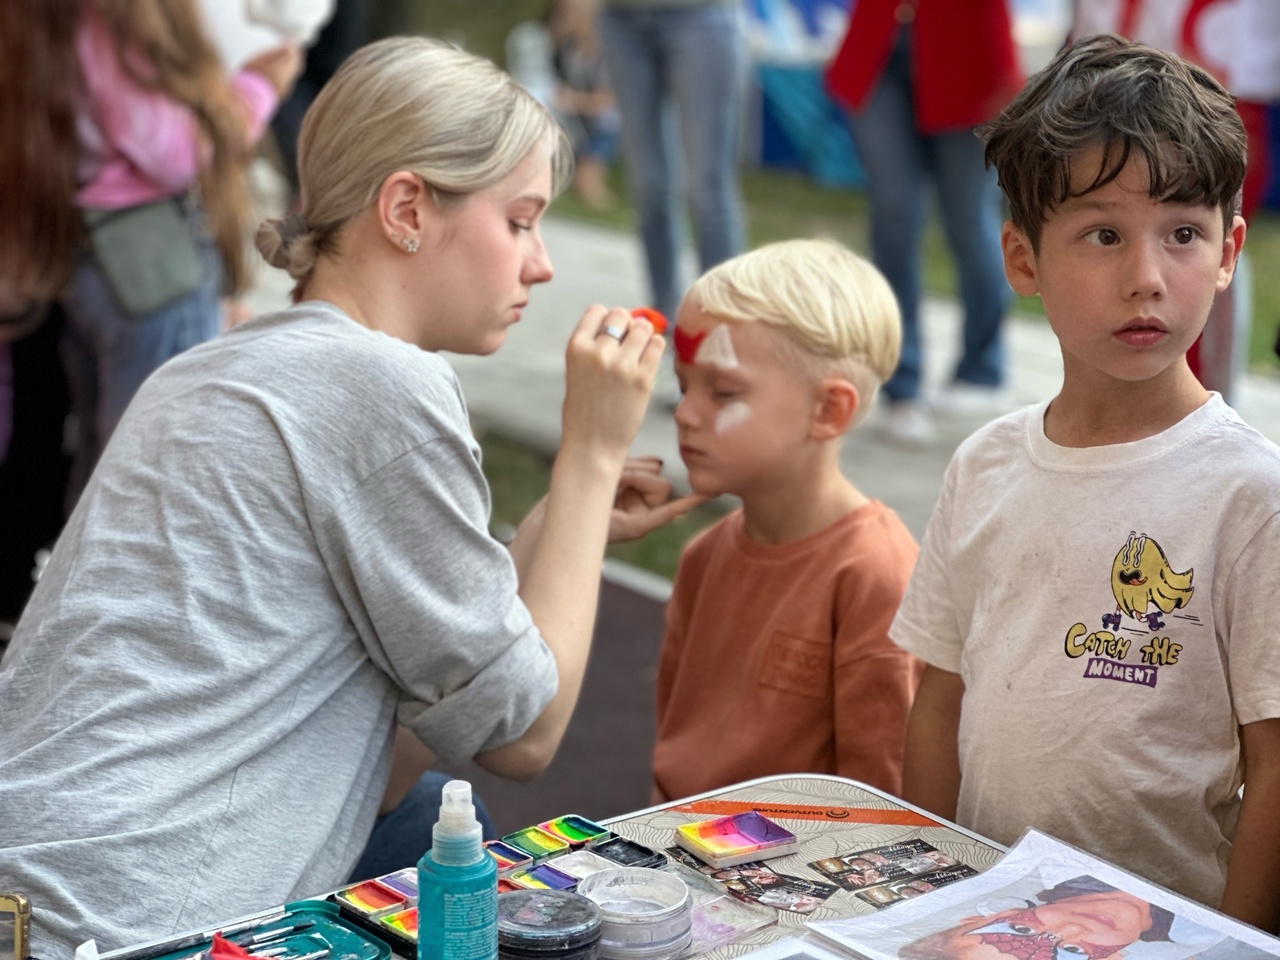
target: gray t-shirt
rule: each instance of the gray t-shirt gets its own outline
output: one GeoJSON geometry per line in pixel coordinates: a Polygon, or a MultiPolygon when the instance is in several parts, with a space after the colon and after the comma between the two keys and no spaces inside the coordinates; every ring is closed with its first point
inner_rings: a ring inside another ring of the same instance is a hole
{"type": "Polygon", "coordinates": [[[455,375],[441,358],[355,323],[332,305],[314,302],[254,320],[169,362],[141,387],[60,540],[0,669],[0,888],[24,891],[34,903],[34,954],[63,957],[90,936],[105,950],[188,929],[334,888],[344,881],[366,843],[385,784],[396,714],[447,762],[511,742],[526,730],[557,689],[555,662],[519,598],[512,559],[487,532],[489,497],[455,375]]]}

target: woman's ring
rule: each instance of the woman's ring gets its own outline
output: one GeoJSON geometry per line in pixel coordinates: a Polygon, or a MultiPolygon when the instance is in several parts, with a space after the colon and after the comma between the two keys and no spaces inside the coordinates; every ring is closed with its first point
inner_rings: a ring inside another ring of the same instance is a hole
{"type": "Polygon", "coordinates": [[[613,338],[618,341],[621,342],[626,333],[626,329],[615,325],[605,325],[600,331],[600,333],[613,338]]]}

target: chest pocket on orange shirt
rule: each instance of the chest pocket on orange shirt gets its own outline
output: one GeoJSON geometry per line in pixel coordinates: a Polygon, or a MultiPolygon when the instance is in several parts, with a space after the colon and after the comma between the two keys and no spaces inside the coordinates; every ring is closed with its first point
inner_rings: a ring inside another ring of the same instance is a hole
{"type": "Polygon", "coordinates": [[[820,700],[827,698],[831,690],[831,676],[833,652],[830,644],[812,640],[777,630],[770,639],[762,660],[758,680],[759,685],[789,693],[820,700]]]}

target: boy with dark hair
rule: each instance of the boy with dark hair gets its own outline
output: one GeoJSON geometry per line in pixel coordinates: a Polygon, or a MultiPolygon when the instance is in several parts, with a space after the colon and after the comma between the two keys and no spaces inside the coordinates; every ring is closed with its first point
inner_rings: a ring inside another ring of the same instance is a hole
{"type": "Polygon", "coordinates": [[[1246,229],[1236,210],[1245,161],[1245,134],[1227,93],[1206,72],[1150,48],[1106,36],[1080,41],[1061,52],[981,134],[1013,210],[1002,236],[1007,276],[1018,294],[1039,296],[1063,352],[1064,382],[1055,399],[996,420],[964,443],[954,458],[891,637],[929,663],[909,723],[903,789],[907,799],[1005,843],[1031,825],[1274,933],[1280,920],[1280,613],[1280,452],[1192,376],[1184,355],[1204,324],[1213,296],[1229,284],[1246,229]]]}

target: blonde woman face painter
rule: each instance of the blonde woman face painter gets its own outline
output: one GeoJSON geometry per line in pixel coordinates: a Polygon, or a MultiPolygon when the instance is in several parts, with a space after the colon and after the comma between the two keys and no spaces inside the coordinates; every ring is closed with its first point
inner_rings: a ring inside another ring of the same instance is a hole
{"type": "Polygon", "coordinates": [[[411,306],[400,329],[386,331],[425,349],[482,355],[493,353],[504,343],[508,328],[520,320],[532,288],[553,278],[553,267],[540,233],[541,216],[553,197],[551,165],[546,147],[535,146],[510,174],[453,205],[441,208],[416,174],[398,172],[384,185],[378,203],[354,229],[363,228],[368,243],[380,245],[411,306]],[[406,256],[406,241],[416,255],[406,256]]]}

